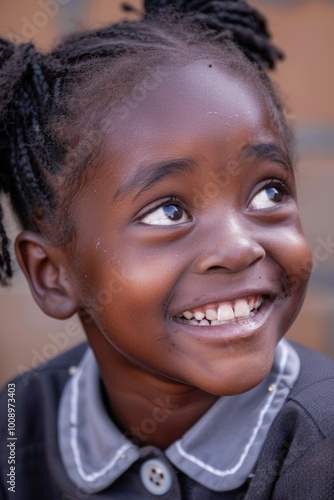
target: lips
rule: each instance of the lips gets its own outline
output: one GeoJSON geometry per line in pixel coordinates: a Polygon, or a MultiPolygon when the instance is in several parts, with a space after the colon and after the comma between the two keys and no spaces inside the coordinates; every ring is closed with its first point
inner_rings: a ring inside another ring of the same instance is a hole
{"type": "Polygon", "coordinates": [[[187,310],[179,314],[174,318],[176,322],[196,326],[214,326],[229,323],[238,322],[248,318],[254,317],[261,307],[265,299],[265,295],[261,294],[257,294],[255,295],[248,295],[232,301],[224,301],[213,303],[187,310]]]}

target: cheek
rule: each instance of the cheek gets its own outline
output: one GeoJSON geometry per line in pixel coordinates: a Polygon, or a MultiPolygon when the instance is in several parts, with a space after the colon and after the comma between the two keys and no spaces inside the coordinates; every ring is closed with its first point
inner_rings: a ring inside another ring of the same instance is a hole
{"type": "Polygon", "coordinates": [[[298,246],[299,250],[294,255],[295,259],[294,260],[295,264],[292,268],[288,276],[289,284],[289,293],[291,297],[291,303],[294,308],[293,318],[295,319],[300,310],[303,303],[312,269],[312,253],[306,241],[298,246]]]}
{"type": "Polygon", "coordinates": [[[286,273],[289,280],[291,291],[297,290],[300,288],[303,292],[309,279],[312,267],[312,254],[309,246],[302,232],[291,231],[286,233],[284,240],[284,247],[282,250],[282,266],[286,273]]]}
{"type": "Polygon", "coordinates": [[[140,319],[145,316],[147,322],[148,311],[151,318],[161,316],[170,293],[177,280],[180,273],[180,265],[177,265],[178,259],[174,251],[162,249],[154,250],[136,245],[129,244],[125,247],[115,244],[103,254],[102,259],[98,261],[92,274],[90,298],[98,305],[104,306],[104,312],[110,304],[115,318],[121,318],[132,322],[133,317],[140,319]]]}
{"type": "Polygon", "coordinates": [[[287,294],[286,299],[282,301],[279,307],[280,313],[280,331],[286,333],[294,321],[298,314],[303,303],[312,266],[312,254],[309,246],[301,230],[296,230],[296,227],[292,227],[287,230],[287,228],[278,231],[272,239],[270,249],[270,257],[279,265],[283,272],[286,280],[286,290],[287,294]]]}
{"type": "Polygon", "coordinates": [[[290,223],[275,227],[272,231],[268,232],[269,239],[264,243],[268,256],[277,263],[284,273],[289,282],[290,286],[295,283],[294,288],[305,288],[309,279],[312,267],[312,253],[303,233],[300,222],[297,216],[290,223]],[[295,286],[298,282],[299,286],[295,286]]]}

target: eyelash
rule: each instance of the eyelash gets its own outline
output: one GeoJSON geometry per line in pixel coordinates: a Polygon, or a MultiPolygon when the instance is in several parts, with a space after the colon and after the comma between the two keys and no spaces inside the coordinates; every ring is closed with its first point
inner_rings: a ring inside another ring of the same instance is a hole
{"type": "Polygon", "coordinates": [[[264,181],[264,185],[259,189],[257,191],[252,197],[253,198],[259,193],[263,190],[270,187],[275,187],[281,189],[281,190],[285,196],[291,196],[292,192],[290,188],[288,186],[285,179],[279,177],[275,177],[264,181]]]}
{"type": "Polygon", "coordinates": [[[291,194],[291,191],[287,185],[285,180],[283,178],[275,177],[265,182],[265,184],[262,189],[273,186],[276,187],[278,186],[279,187],[287,194],[291,194]]]}
{"type": "MultiPolygon", "coordinates": [[[[190,214],[190,210],[188,207],[186,202],[175,195],[171,195],[167,197],[162,201],[156,202],[149,210],[144,213],[139,215],[138,220],[141,221],[145,217],[149,215],[158,209],[166,205],[175,203],[180,205],[184,210],[190,214]]],[[[266,180],[264,184],[252,197],[253,198],[259,193],[263,190],[269,187],[276,187],[281,189],[284,194],[288,196],[291,195],[291,190],[287,185],[285,179],[277,176],[277,177],[266,180]]]]}
{"type": "Polygon", "coordinates": [[[140,221],[145,217],[149,215],[158,209],[166,205],[175,203],[176,204],[180,205],[188,214],[190,214],[190,210],[187,206],[186,202],[175,195],[169,195],[171,196],[167,197],[162,201],[157,202],[154,206],[144,213],[139,215],[138,220],[140,221]]]}

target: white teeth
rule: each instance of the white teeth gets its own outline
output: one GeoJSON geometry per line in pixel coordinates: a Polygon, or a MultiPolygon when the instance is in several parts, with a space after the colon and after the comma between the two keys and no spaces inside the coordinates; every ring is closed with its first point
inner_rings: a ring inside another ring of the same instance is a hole
{"type": "Polygon", "coordinates": [[[208,320],[217,320],[217,310],[210,308],[206,310],[206,314],[205,315],[208,320]]]}
{"type": "Polygon", "coordinates": [[[250,309],[248,303],[245,299],[240,299],[235,302],[234,309],[235,317],[237,318],[241,317],[245,317],[249,316],[250,312],[250,309]]]}
{"type": "Polygon", "coordinates": [[[188,310],[177,316],[190,325],[201,325],[205,326],[212,325],[212,326],[222,324],[229,321],[241,318],[253,317],[256,313],[256,310],[263,304],[263,297],[259,296],[253,296],[251,297],[237,300],[233,303],[223,303],[218,306],[217,304],[218,309],[213,306],[209,306],[204,312],[199,310],[199,311],[192,312],[188,310]]]}
{"type": "Polygon", "coordinates": [[[205,315],[203,312],[198,311],[197,310],[194,314],[196,320],[200,321],[204,319],[205,315]]]}
{"type": "Polygon", "coordinates": [[[234,313],[232,306],[229,304],[223,304],[219,306],[218,311],[218,318],[217,316],[218,321],[234,319],[235,316],[234,313]]]}
{"type": "Polygon", "coordinates": [[[205,326],[209,326],[210,324],[208,320],[204,319],[200,321],[199,324],[200,325],[205,326]]]}

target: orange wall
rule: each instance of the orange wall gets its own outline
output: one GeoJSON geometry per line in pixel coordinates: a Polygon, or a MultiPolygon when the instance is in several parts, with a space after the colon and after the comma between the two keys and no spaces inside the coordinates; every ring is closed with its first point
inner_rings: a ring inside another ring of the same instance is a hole
{"type": "Polygon", "coordinates": [[[252,1],[251,3],[259,7],[267,15],[271,22],[270,26],[276,42],[286,54],[286,61],[279,66],[277,78],[287,96],[293,112],[299,121],[312,121],[325,122],[333,124],[334,120],[334,101],[333,97],[334,81],[334,3],[327,0],[314,0],[303,2],[290,2],[291,6],[281,7],[275,7],[268,2],[252,1]]]}

